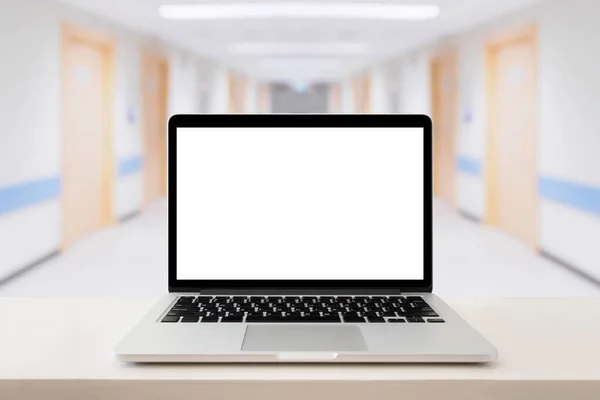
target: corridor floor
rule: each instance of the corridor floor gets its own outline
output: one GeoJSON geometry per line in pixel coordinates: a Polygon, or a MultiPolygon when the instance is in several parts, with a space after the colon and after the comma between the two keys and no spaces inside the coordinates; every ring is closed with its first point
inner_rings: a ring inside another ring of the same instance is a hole
{"type": "MultiPolygon", "coordinates": [[[[99,233],[79,243],[63,255],[52,260],[0,288],[0,296],[157,296],[167,292],[167,216],[166,203],[160,203],[152,207],[135,219],[99,233]]],[[[600,289],[592,284],[559,266],[533,253],[525,246],[503,233],[467,220],[457,215],[444,204],[436,202],[434,217],[434,292],[445,297],[478,296],[600,296],[600,289]]]]}

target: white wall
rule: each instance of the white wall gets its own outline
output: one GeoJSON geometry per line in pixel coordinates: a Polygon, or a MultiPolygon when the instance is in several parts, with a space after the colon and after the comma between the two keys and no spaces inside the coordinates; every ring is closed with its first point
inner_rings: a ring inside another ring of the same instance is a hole
{"type": "MultiPolygon", "coordinates": [[[[60,89],[60,74],[58,10],[45,2],[20,1],[0,0],[0,49],[0,121],[0,188],[57,177],[60,173],[60,111],[59,107],[60,89]]],[[[60,210],[58,198],[52,198],[41,203],[0,214],[0,279],[17,268],[57,249],[59,244],[59,232],[60,210]]]]}
{"type": "MultiPolygon", "coordinates": [[[[446,46],[457,48],[459,56],[459,84],[460,102],[457,156],[479,164],[481,173],[476,174],[459,171],[457,186],[459,208],[481,218],[485,213],[485,178],[484,173],[486,128],[485,77],[484,49],[486,39],[492,35],[514,27],[535,23],[538,28],[538,64],[539,70],[538,93],[538,170],[541,177],[577,185],[583,185],[600,196],[600,112],[600,79],[598,73],[600,69],[600,26],[597,21],[600,10],[600,3],[596,0],[553,0],[523,11],[452,39],[446,46]]],[[[552,199],[540,193],[539,246],[544,250],[574,265],[584,271],[600,279],[600,264],[597,260],[597,245],[600,234],[600,213],[577,207],[567,201],[552,199]]],[[[424,49],[401,59],[400,75],[401,112],[430,112],[429,60],[433,49],[424,49]]],[[[565,197],[577,196],[564,187],[565,197]]]]}
{"type": "Polygon", "coordinates": [[[141,171],[133,172],[125,175],[119,174],[119,165],[135,158],[141,158],[142,152],[141,125],[141,95],[140,91],[141,83],[141,56],[139,39],[134,36],[121,33],[116,45],[115,87],[114,118],[115,127],[114,132],[114,151],[117,167],[115,188],[113,192],[114,200],[114,214],[119,218],[138,210],[142,200],[142,176],[141,171]]]}
{"type": "Polygon", "coordinates": [[[229,112],[229,89],[228,70],[224,68],[216,68],[211,72],[212,76],[212,83],[210,91],[211,93],[211,101],[210,112],[214,114],[225,114],[229,112]]]}
{"type": "Polygon", "coordinates": [[[457,119],[459,124],[457,131],[457,158],[463,158],[472,163],[480,166],[478,174],[458,168],[457,181],[457,198],[458,206],[461,210],[481,219],[485,216],[485,187],[483,173],[483,163],[485,156],[486,113],[485,72],[485,67],[483,45],[484,35],[475,34],[466,36],[457,46],[458,58],[459,112],[457,119]]]}
{"type": "Polygon", "coordinates": [[[389,113],[389,92],[386,83],[386,72],[384,66],[381,66],[374,69],[370,72],[370,113],[379,114],[389,113]]]}
{"type": "MultiPolygon", "coordinates": [[[[4,199],[0,199],[0,204],[8,198],[6,188],[23,188],[23,184],[52,178],[59,179],[61,172],[61,130],[60,126],[61,106],[61,25],[65,21],[110,35],[115,41],[114,132],[115,176],[114,204],[115,216],[120,217],[140,208],[141,200],[141,176],[139,171],[122,176],[118,176],[119,164],[141,156],[140,116],[141,112],[139,61],[143,47],[158,47],[168,52],[172,50],[169,46],[152,44],[143,37],[53,1],[27,0],[0,0],[0,65],[0,183],[0,193],[4,193],[4,199]]],[[[0,214],[0,278],[59,248],[61,239],[61,223],[60,194],[41,201],[0,214]]],[[[170,110],[194,111],[197,105],[194,88],[184,84],[195,76],[193,62],[186,63],[185,53],[173,51],[171,58],[173,89],[170,96],[170,110]]]]}
{"type": "Polygon", "coordinates": [[[407,56],[399,66],[399,76],[398,83],[400,95],[399,106],[401,114],[425,114],[429,115],[431,111],[429,61],[429,53],[426,51],[419,51],[407,56]]]}
{"type": "Polygon", "coordinates": [[[201,91],[202,69],[198,60],[193,56],[178,50],[171,50],[169,57],[169,115],[180,114],[194,114],[201,112],[201,91]]]}
{"type": "Polygon", "coordinates": [[[257,81],[250,78],[246,78],[245,97],[245,104],[244,108],[246,113],[251,114],[258,113],[258,99],[259,95],[258,90],[259,86],[257,81]]]}
{"type": "Polygon", "coordinates": [[[341,82],[341,112],[345,114],[350,114],[354,113],[354,105],[355,103],[353,90],[352,77],[346,79],[341,82]]]}
{"type": "Polygon", "coordinates": [[[600,13],[600,2],[593,0],[563,0],[550,3],[541,13],[539,21],[539,69],[539,105],[540,109],[539,130],[539,170],[542,177],[584,185],[596,190],[596,214],[543,197],[540,212],[539,244],[541,248],[600,279],[600,266],[598,248],[600,233],[600,115],[600,52],[600,27],[597,17],[600,13]]]}

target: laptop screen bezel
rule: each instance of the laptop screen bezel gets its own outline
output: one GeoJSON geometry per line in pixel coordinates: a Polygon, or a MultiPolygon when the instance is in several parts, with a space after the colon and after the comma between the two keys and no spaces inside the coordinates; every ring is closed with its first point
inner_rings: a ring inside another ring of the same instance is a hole
{"type": "Polygon", "coordinates": [[[432,149],[432,123],[430,118],[424,115],[368,114],[313,114],[225,115],[208,114],[206,115],[176,115],[171,117],[168,124],[168,282],[169,292],[195,292],[203,290],[276,290],[283,293],[287,290],[295,291],[305,289],[325,291],[330,290],[390,290],[406,292],[432,292],[432,262],[433,228],[432,212],[433,204],[432,149]],[[320,127],[343,128],[368,127],[377,128],[422,128],[424,140],[424,235],[423,280],[418,280],[242,280],[185,280],[177,279],[177,252],[176,248],[177,232],[177,165],[176,161],[178,128],[204,128],[238,127],[266,128],[279,127],[320,127]]]}

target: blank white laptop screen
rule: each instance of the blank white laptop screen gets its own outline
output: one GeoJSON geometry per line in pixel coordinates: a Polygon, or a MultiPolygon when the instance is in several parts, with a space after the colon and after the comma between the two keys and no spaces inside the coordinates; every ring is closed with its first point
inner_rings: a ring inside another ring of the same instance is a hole
{"type": "Polygon", "coordinates": [[[372,280],[377,279],[422,280],[424,268],[424,148],[423,129],[416,128],[179,128],[177,132],[177,196],[177,280],[260,279],[372,280]]]}

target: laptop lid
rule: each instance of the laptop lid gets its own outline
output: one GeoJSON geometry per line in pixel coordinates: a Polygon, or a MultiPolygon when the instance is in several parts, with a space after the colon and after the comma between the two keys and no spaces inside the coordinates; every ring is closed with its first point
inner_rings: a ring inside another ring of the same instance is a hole
{"type": "Polygon", "coordinates": [[[169,291],[174,292],[210,290],[282,292],[332,291],[365,292],[432,291],[432,125],[429,117],[421,115],[332,115],[179,115],[171,117],[168,128],[169,234],[169,291]]]}

